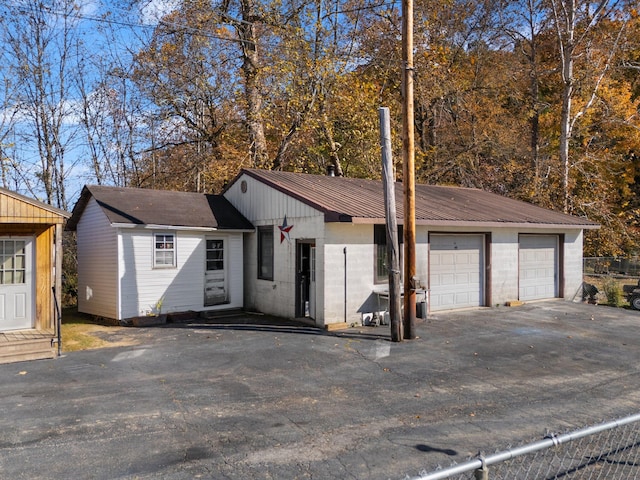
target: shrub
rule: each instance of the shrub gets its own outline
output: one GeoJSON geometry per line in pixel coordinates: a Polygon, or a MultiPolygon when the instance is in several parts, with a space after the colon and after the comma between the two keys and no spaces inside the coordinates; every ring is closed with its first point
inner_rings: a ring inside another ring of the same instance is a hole
{"type": "Polygon", "coordinates": [[[603,285],[603,290],[605,294],[607,299],[607,303],[612,306],[618,307],[622,305],[623,301],[623,289],[619,282],[612,278],[608,278],[603,285]]]}

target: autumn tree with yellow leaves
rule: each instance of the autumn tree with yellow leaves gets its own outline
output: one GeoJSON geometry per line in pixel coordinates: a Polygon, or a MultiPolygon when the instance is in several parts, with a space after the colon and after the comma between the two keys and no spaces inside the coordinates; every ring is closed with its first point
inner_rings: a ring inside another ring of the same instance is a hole
{"type": "MultiPolygon", "coordinates": [[[[185,0],[161,4],[168,7],[150,20],[140,12],[156,2],[114,2],[97,13],[78,2],[43,2],[37,27],[53,37],[63,31],[75,42],[65,44],[65,71],[51,69],[55,59],[38,57],[36,50],[19,48],[35,31],[26,7],[11,1],[0,24],[0,52],[5,60],[1,103],[7,113],[0,123],[2,178],[25,179],[36,191],[39,184],[53,198],[73,182],[66,165],[81,166],[83,182],[217,192],[244,166],[323,174],[330,165],[340,175],[379,179],[381,170],[377,109],[384,105],[391,110],[396,169],[400,173],[401,78],[400,3],[369,0],[185,0]],[[37,174],[28,169],[10,139],[29,135],[24,111],[64,128],[60,144],[50,130],[40,132],[54,154],[37,174]],[[55,73],[65,73],[62,88],[43,90],[41,85],[56,85],[55,73]],[[69,30],[48,30],[46,21],[54,18],[69,30]],[[48,110],[37,110],[35,93],[47,101],[48,110]],[[87,22],[100,28],[89,30],[87,22]]],[[[640,154],[640,29],[636,4],[627,0],[580,2],[573,0],[416,0],[414,24],[416,171],[418,182],[477,187],[601,222],[603,229],[585,234],[586,255],[606,255],[638,253],[640,154]]]]}

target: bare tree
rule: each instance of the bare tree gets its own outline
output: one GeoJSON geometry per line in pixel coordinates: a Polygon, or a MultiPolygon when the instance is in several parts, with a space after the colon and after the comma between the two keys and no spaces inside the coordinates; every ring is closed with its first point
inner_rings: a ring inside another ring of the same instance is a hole
{"type": "Polygon", "coordinates": [[[68,208],[65,182],[67,174],[65,163],[67,151],[73,140],[74,130],[67,128],[72,116],[72,98],[69,83],[71,77],[70,54],[79,41],[75,27],[78,19],[79,6],[71,0],[54,0],[46,4],[30,2],[11,2],[3,4],[0,25],[0,36],[7,51],[8,67],[16,79],[16,98],[19,108],[16,129],[23,142],[38,155],[38,169],[33,173],[33,165],[20,165],[28,188],[34,194],[42,188],[47,202],[62,208],[68,208]]]}
{"type": "MultiPolygon", "coordinates": [[[[578,0],[551,0],[551,4],[559,49],[563,89],[562,94],[562,106],[560,124],[559,157],[562,170],[563,208],[565,212],[569,212],[571,195],[570,184],[570,144],[576,123],[592,105],[595,100],[603,78],[609,69],[619,44],[620,37],[626,25],[626,21],[621,22],[618,33],[604,60],[599,66],[599,71],[594,77],[593,83],[588,87],[589,93],[586,100],[577,112],[574,112],[574,99],[576,92],[575,62],[584,49],[588,49],[592,39],[591,34],[605,19],[610,18],[613,12],[624,7],[624,3],[619,0],[611,1],[607,0],[579,2],[578,0]]],[[[583,85],[583,90],[588,89],[583,85]]]]}

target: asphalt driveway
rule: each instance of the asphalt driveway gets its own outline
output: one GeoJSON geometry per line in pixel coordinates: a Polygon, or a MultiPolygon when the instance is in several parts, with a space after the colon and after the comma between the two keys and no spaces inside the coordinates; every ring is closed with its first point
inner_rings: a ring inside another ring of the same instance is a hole
{"type": "Polygon", "coordinates": [[[513,308],[505,307],[439,314],[418,325],[419,339],[398,344],[389,343],[388,327],[366,327],[332,333],[256,316],[238,317],[216,324],[185,324],[127,330],[136,337],[137,345],[72,353],[56,360],[0,365],[0,479],[73,479],[295,479],[400,479],[437,466],[463,461],[481,451],[490,452],[518,443],[540,439],[547,431],[564,432],[640,411],[640,312],[552,300],[513,308]]]}

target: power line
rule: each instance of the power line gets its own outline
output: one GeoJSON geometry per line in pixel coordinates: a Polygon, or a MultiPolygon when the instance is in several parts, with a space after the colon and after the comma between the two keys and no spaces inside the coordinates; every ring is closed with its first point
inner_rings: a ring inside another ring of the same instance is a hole
{"type": "MultiPolygon", "coordinates": [[[[138,21],[117,19],[106,16],[100,16],[92,15],[85,13],[77,12],[72,15],[76,19],[138,29],[151,29],[155,30],[159,25],[180,29],[207,38],[236,43],[255,43],[250,41],[214,34],[199,28],[182,23],[173,22],[166,20],[166,16],[158,20],[158,24],[145,23],[138,21]]],[[[382,1],[371,5],[362,5],[351,9],[337,10],[332,11],[332,15],[342,15],[350,13],[355,13],[359,14],[366,11],[372,11],[382,7],[398,7],[397,1],[382,1]]],[[[238,24],[253,25],[256,23],[240,19],[234,18],[227,13],[219,10],[213,12],[222,18],[226,17],[231,24],[238,24]]],[[[70,13],[41,6],[41,8],[49,14],[61,17],[69,17],[70,13]]],[[[20,5],[12,2],[10,7],[22,15],[30,15],[31,11],[20,5]]],[[[125,10],[117,8],[112,8],[111,11],[118,11],[126,13],[131,13],[125,10]]]]}

